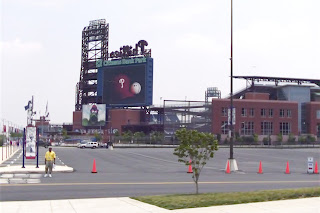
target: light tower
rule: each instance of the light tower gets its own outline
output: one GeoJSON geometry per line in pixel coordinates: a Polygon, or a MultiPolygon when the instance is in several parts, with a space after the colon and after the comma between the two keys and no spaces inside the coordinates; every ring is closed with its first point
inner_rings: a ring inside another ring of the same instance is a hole
{"type": "Polygon", "coordinates": [[[82,34],[82,41],[81,64],[80,79],[76,86],[76,96],[75,111],[82,111],[82,104],[99,103],[101,102],[97,96],[97,73],[96,60],[108,60],[108,55],[109,25],[104,18],[103,19],[95,20],[89,22],[89,26],[84,27],[82,34]]]}

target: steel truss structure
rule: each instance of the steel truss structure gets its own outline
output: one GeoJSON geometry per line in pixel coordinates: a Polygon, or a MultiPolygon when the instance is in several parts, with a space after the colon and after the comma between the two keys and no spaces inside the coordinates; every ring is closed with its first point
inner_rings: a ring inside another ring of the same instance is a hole
{"type": "Polygon", "coordinates": [[[84,104],[99,103],[101,102],[97,96],[97,73],[96,60],[108,60],[108,51],[109,29],[109,25],[104,18],[98,20],[94,20],[89,22],[89,26],[84,27],[82,34],[82,43],[81,64],[80,79],[76,86],[76,96],[75,111],[81,111],[84,104]]]}
{"type": "Polygon", "coordinates": [[[320,80],[316,79],[306,79],[294,78],[276,77],[255,76],[254,76],[233,76],[233,78],[244,79],[248,81],[251,80],[252,83],[251,83],[253,86],[255,81],[258,82],[262,81],[267,82],[275,82],[275,85],[278,86],[278,84],[283,82],[288,83],[297,83],[298,85],[305,84],[315,84],[318,86],[320,86],[320,80]]]}
{"type": "Polygon", "coordinates": [[[164,119],[163,117],[164,131],[165,139],[170,139],[174,138],[174,134],[178,129],[183,128],[198,130],[198,131],[203,132],[212,133],[212,103],[208,103],[199,101],[191,101],[169,100],[165,100],[164,103],[164,119]]]}

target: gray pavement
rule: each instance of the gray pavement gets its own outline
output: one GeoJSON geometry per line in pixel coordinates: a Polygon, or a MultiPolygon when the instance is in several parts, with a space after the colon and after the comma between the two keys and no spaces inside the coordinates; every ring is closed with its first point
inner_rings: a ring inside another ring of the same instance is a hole
{"type": "Polygon", "coordinates": [[[299,199],[264,202],[243,204],[220,206],[186,209],[172,210],[168,210],[155,206],[131,199],[127,197],[121,197],[119,198],[107,198],[85,199],[50,200],[40,201],[22,201],[0,202],[0,209],[2,213],[23,213],[30,212],[53,213],[88,213],[86,212],[95,213],[107,212],[118,213],[170,213],[168,212],[177,213],[256,213],[288,213],[286,212],[295,213],[320,213],[320,197],[299,199]]]}
{"type": "MultiPolygon", "coordinates": [[[[66,188],[70,187],[75,188],[74,183],[66,184],[69,178],[55,173],[64,172],[71,172],[75,170],[71,167],[67,166],[60,160],[54,172],[54,177],[50,179],[42,177],[44,170],[43,159],[41,158],[39,168],[35,168],[34,160],[32,165],[26,165],[22,168],[19,159],[21,159],[21,151],[17,150],[11,157],[0,165],[0,171],[1,179],[6,186],[5,180],[12,185],[14,188],[3,187],[3,183],[0,182],[1,191],[0,196],[0,209],[2,213],[17,212],[103,212],[108,211],[111,212],[164,212],[189,213],[193,212],[197,213],[216,212],[226,213],[259,212],[289,212],[320,213],[320,198],[310,198],[291,200],[256,203],[188,209],[174,210],[167,210],[131,199],[127,197],[115,197],[104,198],[100,194],[100,198],[78,199],[69,199],[73,195],[61,196],[62,199],[52,199],[43,196],[43,200],[19,201],[6,201],[2,199],[3,192],[7,193],[15,188],[22,188],[20,192],[27,193],[31,192],[22,190],[28,190],[33,187],[23,187],[21,183],[31,186],[35,183],[39,183],[39,178],[46,182],[42,185],[53,186],[58,190],[60,184],[52,181],[63,180],[60,186],[66,188]],[[12,159],[17,159],[14,163],[12,159]]],[[[112,152],[108,152],[108,150],[81,150],[81,153],[87,155],[85,158],[95,154],[99,164],[102,160],[100,155],[107,156],[110,163],[117,165],[113,167],[108,166],[106,171],[99,165],[98,170],[100,177],[104,179],[105,177],[121,176],[124,181],[129,173],[139,169],[138,173],[129,177],[135,179],[135,175],[141,176],[141,172],[149,173],[149,171],[141,165],[135,163],[144,161],[147,167],[153,168],[152,172],[159,176],[163,170],[166,176],[178,168],[177,179],[181,179],[184,167],[177,163],[173,163],[176,159],[171,158],[171,155],[164,157],[166,151],[162,149],[160,150],[144,150],[142,149],[136,150],[131,149],[126,151],[112,152]],[[152,167],[154,161],[158,162],[158,166],[154,168],[152,167]],[[131,166],[124,162],[134,162],[131,166]],[[170,167],[171,163],[176,166],[170,167]],[[107,172],[111,173],[111,176],[107,172]]],[[[245,168],[245,172],[233,176],[239,181],[234,184],[245,184],[246,179],[252,177],[253,181],[262,177],[261,175],[254,174],[256,169],[256,165],[252,166],[251,161],[246,164],[240,165],[245,168]],[[251,174],[250,177],[244,174],[251,174]]],[[[315,181],[313,186],[319,186],[319,176],[310,176],[305,173],[301,167],[305,167],[305,162],[300,163],[293,161],[293,165],[298,165],[298,169],[293,169],[294,177],[302,177],[301,180],[315,181]]],[[[233,177],[227,176],[221,171],[222,166],[218,167],[211,163],[207,172],[214,171],[218,179],[217,183],[202,183],[205,184],[217,184],[215,188],[222,186],[226,187],[226,182],[222,182],[222,179],[233,177]]],[[[94,191],[99,192],[100,187],[111,184],[109,182],[101,182],[96,184],[95,181],[100,180],[98,175],[93,175],[89,177],[93,180],[92,185],[85,183],[94,191]]],[[[270,177],[275,176],[278,164],[275,165],[270,162],[266,169],[268,172],[262,175],[271,180],[269,184],[274,185],[270,177]]],[[[78,174],[87,176],[92,166],[92,160],[85,166],[85,170],[81,167],[77,169],[78,174]]],[[[254,152],[243,155],[238,152],[238,159],[248,159],[252,157],[261,155],[258,150],[254,152]]],[[[318,159],[319,151],[311,150],[305,153],[301,152],[301,156],[294,156],[303,159],[309,155],[313,155],[318,159]]],[[[292,185],[296,183],[296,179],[283,174],[276,179],[281,180],[282,176],[286,182],[292,185]]],[[[72,166],[73,162],[69,160],[62,150],[57,150],[72,166]]],[[[79,150],[75,148],[69,148],[68,153],[72,156],[79,150]]],[[[286,159],[286,157],[280,157],[276,155],[269,160],[273,161],[286,159]]],[[[137,190],[131,187],[127,187],[127,183],[122,183],[125,188],[122,190],[137,190]]],[[[151,183],[141,183],[136,182],[140,187],[144,184],[147,186],[151,183]]],[[[187,182],[183,184],[188,184],[193,189],[192,182],[187,182]]],[[[174,186],[175,182],[171,182],[168,187],[174,186]]],[[[289,149],[289,155],[294,154],[289,149]]],[[[276,149],[273,153],[280,152],[276,149]]],[[[157,181],[164,181],[156,178],[157,181]]],[[[221,153],[217,153],[218,158],[221,153]]],[[[78,168],[79,164],[74,164],[78,168]]],[[[40,188],[39,190],[49,190],[40,188]]],[[[45,149],[41,149],[42,153],[45,149]]],[[[166,193],[170,193],[166,189],[166,193]]]]}

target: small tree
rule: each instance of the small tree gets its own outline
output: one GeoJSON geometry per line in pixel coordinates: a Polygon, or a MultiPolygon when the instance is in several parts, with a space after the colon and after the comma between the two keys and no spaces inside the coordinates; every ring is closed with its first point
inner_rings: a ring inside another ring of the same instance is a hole
{"type": "Polygon", "coordinates": [[[163,133],[156,131],[152,131],[150,134],[151,143],[154,144],[158,143],[162,143],[163,139],[163,133]]]}
{"type": "Polygon", "coordinates": [[[120,143],[121,135],[120,133],[117,129],[114,133],[112,138],[111,139],[112,143],[113,141],[114,143],[119,141],[120,143]]]}
{"type": "Polygon", "coordinates": [[[6,140],[6,136],[4,135],[0,135],[0,146],[4,146],[3,145],[6,140]]]}
{"type": "Polygon", "coordinates": [[[135,132],[133,135],[134,140],[137,142],[142,140],[145,136],[144,132],[135,132]]]}
{"type": "Polygon", "coordinates": [[[257,134],[253,134],[254,141],[255,145],[257,145],[259,141],[258,135],[257,134]]]}
{"type": "Polygon", "coordinates": [[[178,162],[182,162],[186,165],[192,165],[193,170],[193,174],[192,178],[195,183],[196,187],[196,194],[198,194],[198,182],[200,174],[203,168],[206,164],[209,159],[214,157],[214,153],[218,148],[218,144],[213,134],[209,133],[203,133],[196,130],[187,130],[184,128],[176,131],[176,136],[180,143],[180,144],[174,151],[174,155],[178,156],[178,162]]]}
{"type": "Polygon", "coordinates": [[[292,133],[290,133],[288,138],[287,142],[292,144],[295,143],[296,138],[295,137],[292,133]]]}
{"type": "Polygon", "coordinates": [[[126,132],[123,132],[122,134],[122,138],[123,140],[128,142],[132,141],[133,134],[130,130],[126,132]]]}
{"type": "Polygon", "coordinates": [[[22,138],[23,137],[23,133],[19,133],[11,132],[10,135],[11,138],[22,138]]]}
{"type": "Polygon", "coordinates": [[[218,142],[222,141],[221,140],[221,134],[218,133],[216,136],[218,142]]]}
{"type": "Polygon", "coordinates": [[[280,142],[280,143],[282,146],[283,136],[280,132],[277,136],[277,141],[280,142]]]}
{"type": "Polygon", "coordinates": [[[100,133],[96,132],[95,131],[94,136],[97,142],[100,142],[102,139],[102,135],[100,133]]]}
{"type": "Polygon", "coordinates": [[[68,134],[66,129],[62,129],[62,135],[64,140],[67,139],[71,138],[70,137],[68,134]]]}
{"type": "Polygon", "coordinates": [[[304,136],[299,136],[298,141],[301,143],[305,143],[306,141],[306,137],[304,136]]]}

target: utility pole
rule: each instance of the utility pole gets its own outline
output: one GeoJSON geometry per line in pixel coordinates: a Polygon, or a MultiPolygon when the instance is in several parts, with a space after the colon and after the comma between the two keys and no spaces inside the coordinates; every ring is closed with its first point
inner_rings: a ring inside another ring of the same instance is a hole
{"type": "Polygon", "coordinates": [[[230,129],[230,158],[228,159],[230,163],[230,171],[234,171],[238,170],[237,164],[235,159],[234,158],[233,146],[234,138],[234,129],[233,122],[234,122],[233,118],[235,111],[232,109],[234,109],[233,102],[233,0],[231,0],[231,53],[230,62],[231,67],[230,86],[230,121],[229,125],[230,129]]]}

